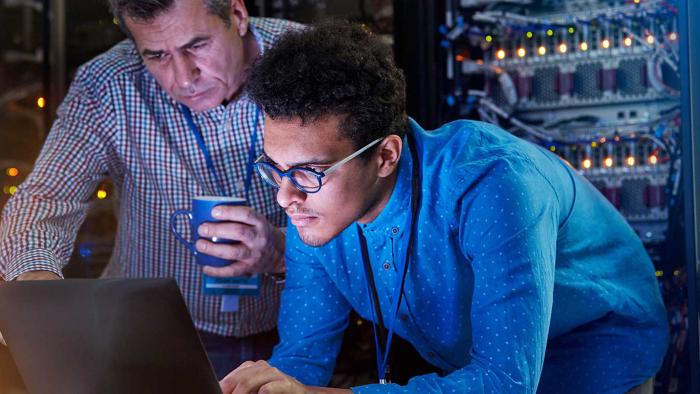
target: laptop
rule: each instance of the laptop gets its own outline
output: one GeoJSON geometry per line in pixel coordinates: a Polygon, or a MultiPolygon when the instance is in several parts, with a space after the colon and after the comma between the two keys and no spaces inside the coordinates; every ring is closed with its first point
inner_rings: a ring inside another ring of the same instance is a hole
{"type": "Polygon", "coordinates": [[[217,380],[176,283],[173,279],[69,279],[52,281],[28,281],[0,283],[0,328],[19,371],[29,392],[33,394],[151,393],[221,393],[217,380]]]}

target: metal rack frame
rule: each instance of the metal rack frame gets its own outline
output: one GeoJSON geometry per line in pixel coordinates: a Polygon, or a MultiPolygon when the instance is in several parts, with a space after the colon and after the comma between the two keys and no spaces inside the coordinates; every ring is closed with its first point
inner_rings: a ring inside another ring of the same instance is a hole
{"type": "Polygon", "coordinates": [[[683,153],[684,197],[686,232],[686,259],[688,278],[688,324],[688,340],[690,363],[691,393],[700,393],[700,333],[698,329],[700,320],[698,308],[700,301],[700,261],[697,254],[700,249],[700,178],[700,100],[700,26],[690,22],[700,16],[700,3],[694,0],[680,0],[680,33],[683,38],[681,47],[682,105],[683,126],[682,139],[683,153]]]}

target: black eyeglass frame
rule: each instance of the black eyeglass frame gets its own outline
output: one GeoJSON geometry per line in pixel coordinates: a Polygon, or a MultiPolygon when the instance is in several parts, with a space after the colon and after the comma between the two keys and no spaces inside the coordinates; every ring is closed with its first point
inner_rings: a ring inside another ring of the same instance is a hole
{"type": "Polygon", "coordinates": [[[282,171],[273,164],[269,162],[263,161],[265,154],[261,155],[254,162],[255,167],[261,177],[265,182],[274,187],[279,188],[281,182],[285,177],[289,179],[294,186],[303,193],[310,194],[316,193],[320,191],[322,184],[322,179],[372,147],[384,139],[384,136],[374,140],[368,144],[344,158],[334,163],[327,169],[320,172],[307,167],[300,166],[296,167],[292,167],[285,171],[282,171]],[[317,182],[317,186],[313,187],[309,187],[301,185],[295,180],[294,174],[298,172],[302,172],[316,178],[317,182]],[[267,175],[266,168],[277,174],[279,178],[279,183],[272,177],[267,175]]]}

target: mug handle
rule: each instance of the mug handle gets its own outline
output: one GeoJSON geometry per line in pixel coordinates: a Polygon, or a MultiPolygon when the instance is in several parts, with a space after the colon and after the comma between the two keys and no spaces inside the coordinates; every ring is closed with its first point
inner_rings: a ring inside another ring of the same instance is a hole
{"type": "Polygon", "coordinates": [[[186,240],[177,230],[176,223],[176,219],[181,215],[187,215],[188,219],[188,223],[192,224],[191,223],[192,217],[192,212],[188,210],[177,210],[171,215],[170,222],[170,227],[171,231],[178,241],[188,248],[193,255],[197,254],[196,248],[195,248],[193,243],[186,240]]]}

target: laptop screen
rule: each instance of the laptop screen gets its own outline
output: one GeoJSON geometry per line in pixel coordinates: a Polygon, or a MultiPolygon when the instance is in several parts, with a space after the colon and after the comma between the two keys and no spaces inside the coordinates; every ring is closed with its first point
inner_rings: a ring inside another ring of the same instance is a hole
{"type": "Polygon", "coordinates": [[[53,281],[29,281],[0,283],[0,329],[29,392],[34,393],[220,393],[220,388],[176,283],[173,279],[70,279],[53,281]]]}

